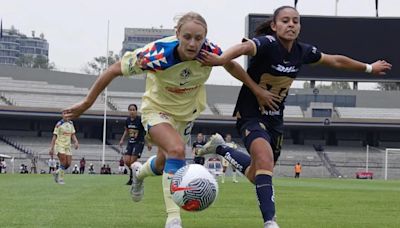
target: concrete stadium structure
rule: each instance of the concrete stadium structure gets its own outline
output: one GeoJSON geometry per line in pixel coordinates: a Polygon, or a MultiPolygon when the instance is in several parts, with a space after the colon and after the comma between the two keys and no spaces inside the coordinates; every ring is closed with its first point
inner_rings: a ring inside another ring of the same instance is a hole
{"type": "MultiPolygon", "coordinates": [[[[365,166],[363,149],[366,145],[400,148],[400,108],[399,91],[320,90],[317,95],[312,89],[290,89],[286,104],[285,119],[284,146],[277,173],[282,176],[291,176],[293,165],[297,162],[301,162],[310,168],[305,172],[307,176],[315,177],[326,176],[351,176],[365,166]],[[342,158],[346,151],[357,157],[353,162],[345,162],[342,158]],[[329,153],[320,153],[315,149],[315,145],[329,148],[329,153]]],[[[49,144],[55,122],[59,119],[61,109],[81,100],[95,80],[97,76],[35,69],[30,69],[0,64],[0,143],[1,153],[11,153],[23,160],[37,155],[44,162],[48,157],[46,149],[49,144]]],[[[145,85],[144,77],[134,78],[121,78],[113,81],[108,88],[109,93],[106,102],[104,96],[99,97],[94,106],[79,119],[74,122],[84,149],[74,159],[86,156],[93,162],[99,162],[99,153],[103,129],[103,111],[105,101],[107,108],[107,141],[111,145],[107,147],[106,160],[115,165],[120,158],[119,149],[112,146],[122,134],[124,120],[127,115],[127,104],[132,103],[140,104],[145,85]]],[[[217,132],[222,134],[231,133],[238,143],[240,139],[235,129],[235,119],[231,116],[240,87],[228,86],[207,85],[208,107],[196,122],[192,133],[202,132],[207,135],[217,132]]],[[[400,159],[393,158],[390,176],[400,178],[400,159]]],[[[382,163],[377,162],[375,166],[378,179],[382,163]]],[[[154,149],[143,157],[156,153],[154,149]]],[[[190,157],[190,146],[188,146],[188,157],[190,157]]]]}

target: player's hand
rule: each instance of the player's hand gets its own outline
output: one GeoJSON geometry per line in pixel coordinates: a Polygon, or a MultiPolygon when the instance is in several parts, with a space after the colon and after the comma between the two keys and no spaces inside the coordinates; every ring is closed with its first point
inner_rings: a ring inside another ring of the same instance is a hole
{"type": "Polygon", "coordinates": [[[123,143],[122,139],[119,143],[119,145],[122,149],[123,145],[123,143]]]}
{"type": "Polygon", "coordinates": [[[77,142],[74,143],[75,150],[77,150],[79,147],[79,143],[77,142]]]}
{"type": "Polygon", "coordinates": [[[272,93],[271,92],[260,87],[261,88],[256,91],[259,91],[255,94],[261,110],[263,112],[265,112],[265,108],[263,107],[267,107],[270,110],[275,111],[279,110],[280,96],[277,95],[272,93]]]}
{"type": "Polygon", "coordinates": [[[50,157],[53,158],[54,152],[54,148],[50,148],[49,153],[50,157]]]}
{"type": "Polygon", "coordinates": [[[63,115],[68,119],[75,119],[79,117],[82,114],[88,109],[89,109],[91,105],[84,101],[82,101],[80,102],[75,104],[70,107],[67,108],[62,111],[63,115]]]}
{"type": "Polygon", "coordinates": [[[371,64],[372,66],[372,71],[371,73],[375,75],[385,75],[386,73],[386,71],[391,70],[392,65],[384,60],[379,60],[371,64]]]}
{"type": "Polygon", "coordinates": [[[148,144],[147,147],[149,152],[150,151],[152,150],[152,144],[148,144]]]}
{"type": "Polygon", "coordinates": [[[207,66],[220,66],[224,64],[224,61],[222,57],[216,54],[203,50],[201,50],[199,54],[200,54],[200,56],[196,58],[202,65],[207,66]]]}

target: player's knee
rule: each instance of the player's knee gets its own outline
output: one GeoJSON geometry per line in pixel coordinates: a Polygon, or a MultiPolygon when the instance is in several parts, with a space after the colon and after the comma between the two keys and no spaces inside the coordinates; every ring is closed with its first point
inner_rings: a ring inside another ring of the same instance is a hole
{"type": "Polygon", "coordinates": [[[176,144],[178,145],[174,145],[169,148],[168,147],[166,151],[168,155],[168,156],[173,157],[184,159],[185,157],[185,145],[183,144],[176,144]]]}

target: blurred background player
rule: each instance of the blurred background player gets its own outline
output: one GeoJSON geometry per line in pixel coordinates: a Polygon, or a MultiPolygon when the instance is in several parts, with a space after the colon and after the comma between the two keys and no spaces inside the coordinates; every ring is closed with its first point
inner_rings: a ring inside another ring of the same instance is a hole
{"type": "Polygon", "coordinates": [[[79,147],[79,143],[75,133],[76,132],[72,121],[65,116],[65,112],[62,112],[62,119],[56,123],[53,133],[53,136],[51,141],[49,155],[53,156],[55,151],[60,162],[59,168],[54,172],[54,178],[56,182],[60,184],[64,184],[64,179],[65,171],[71,164],[72,159],[71,144],[71,138],[74,142],[74,148],[77,150],[79,147]]]}
{"type": "Polygon", "coordinates": [[[202,62],[206,65],[222,65],[241,55],[252,55],[247,72],[254,81],[274,95],[267,106],[260,106],[258,100],[244,84],[241,88],[233,115],[237,118],[237,128],[251,157],[245,155],[229,147],[223,145],[225,140],[219,135],[212,136],[209,143],[204,146],[204,152],[214,152],[226,158],[232,164],[248,177],[251,182],[255,183],[257,196],[265,227],[279,227],[274,220],[275,212],[274,192],[272,182],[273,168],[280,154],[283,136],[283,124],[284,102],[291,85],[303,64],[318,64],[339,69],[370,73],[381,75],[391,69],[391,65],[382,59],[370,64],[363,63],[342,55],[333,55],[322,53],[315,46],[297,41],[300,30],[300,17],[298,11],[292,6],[283,6],[276,9],[272,17],[255,29],[256,36],[252,39],[243,39],[241,43],[230,48],[221,56],[206,52],[202,52],[202,62]],[[216,146],[219,144],[224,146],[216,146]]]}
{"type": "MultiPolygon", "coordinates": [[[[207,25],[203,17],[197,13],[189,12],[179,19],[176,28],[176,36],[167,37],[148,44],[124,55],[121,61],[112,65],[98,77],[85,99],[81,102],[65,109],[69,117],[74,118],[78,117],[92,105],[101,92],[113,79],[122,74],[127,76],[147,72],[146,83],[146,90],[142,99],[142,122],[151,139],[159,148],[157,156],[150,157],[142,167],[140,163],[136,162],[132,165],[138,172],[134,172],[131,191],[133,201],[140,201],[143,197],[144,189],[143,180],[148,176],[163,175],[162,179],[163,191],[167,215],[165,228],[181,228],[180,208],[172,201],[170,189],[171,178],[177,170],[185,165],[185,149],[188,142],[194,121],[206,107],[206,99],[205,82],[209,78],[212,68],[201,64],[197,59],[201,50],[221,54],[221,49],[206,39],[207,25]]],[[[266,104],[270,94],[257,85],[236,62],[230,61],[223,66],[229,73],[243,82],[266,104]]]]}
{"type": "Polygon", "coordinates": [[[80,161],[79,173],[82,174],[84,174],[86,163],[86,161],[84,157],[82,157],[80,161]]]}
{"type": "Polygon", "coordinates": [[[124,165],[125,163],[123,158],[122,156],[118,162],[119,166],[118,167],[118,173],[121,174],[125,174],[125,170],[126,170],[124,165]]]}
{"type": "Polygon", "coordinates": [[[48,161],[49,170],[49,174],[55,172],[56,170],[56,160],[55,160],[53,155],[51,155],[48,161]]]}
{"type": "MultiPolygon", "coordinates": [[[[222,164],[223,168],[221,178],[221,182],[224,183],[225,181],[225,175],[227,170],[230,165],[230,164],[223,156],[222,158],[222,164]]],[[[225,141],[226,145],[234,149],[237,149],[237,145],[233,140],[232,142],[232,138],[231,134],[226,134],[225,139],[225,141]]],[[[231,166],[232,170],[232,179],[234,183],[238,183],[236,169],[234,166],[231,166]]]]}
{"type": "Polygon", "coordinates": [[[302,170],[302,167],[300,163],[297,163],[294,168],[295,174],[295,178],[299,178],[302,170]]]}
{"type": "MultiPolygon", "coordinates": [[[[131,165],[135,162],[140,158],[144,148],[145,142],[145,135],[146,133],[141,121],[141,117],[138,115],[137,104],[131,104],[128,106],[129,116],[126,120],[125,125],[125,129],[118,146],[122,147],[125,137],[128,136],[128,140],[126,148],[124,154],[124,164],[128,167],[129,171],[129,179],[127,185],[132,185],[132,170],[131,165]]],[[[151,151],[151,146],[152,145],[148,144],[148,150],[151,151]]]]}
{"type": "Polygon", "coordinates": [[[203,146],[206,142],[204,135],[202,133],[198,133],[195,141],[192,146],[192,152],[194,159],[193,159],[195,164],[197,164],[204,165],[205,161],[205,160],[204,156],[197,155],[197,151],[201,148],[203,147],[203,146]]]}

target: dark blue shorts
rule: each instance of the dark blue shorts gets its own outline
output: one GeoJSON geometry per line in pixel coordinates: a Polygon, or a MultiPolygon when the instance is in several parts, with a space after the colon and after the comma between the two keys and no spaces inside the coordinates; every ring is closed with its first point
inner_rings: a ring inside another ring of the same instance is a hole
{"type": "Polygon", "coordinates": [[[136,157],[140,158],[144,148],[144,142],[140,142],[136,143],[128,143],[125,151],[124,155],[134,156],[138,156],[136,157]]]}
{"type": "Polygon", "coordinates": [[[250,146],[253,141],[258,138],[262,138],[268,141],[273,149],[274,161],[276,162],[280,156],[282,143],[283,143],[283,120],[282,116],[269,116],[265,115],[260,118],[256,118],[238,119],[236,125],[238,131],[247,150],[250,151],[250,146]]]}

